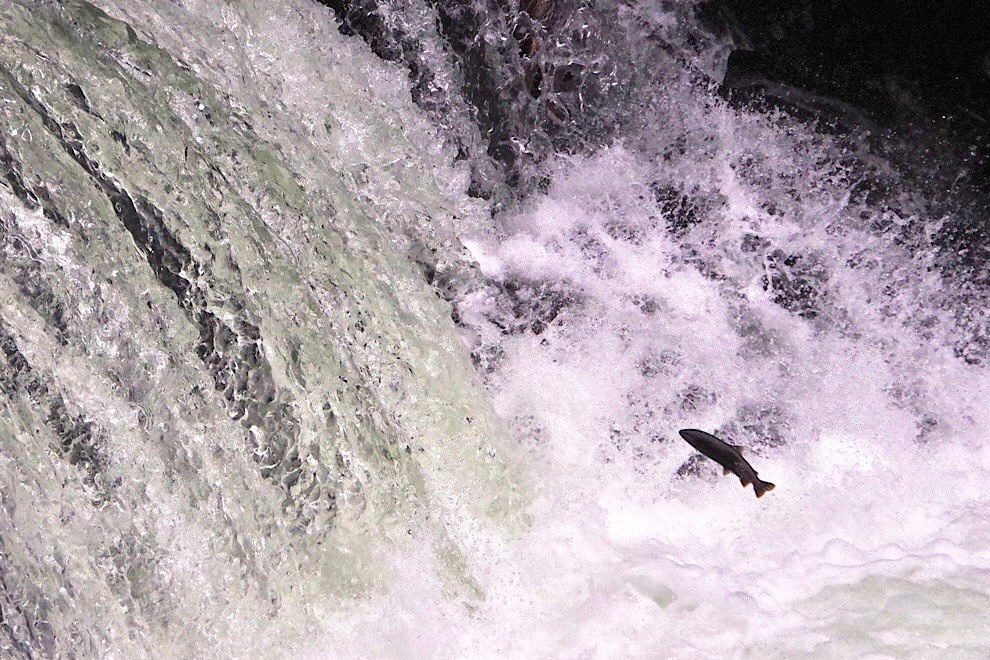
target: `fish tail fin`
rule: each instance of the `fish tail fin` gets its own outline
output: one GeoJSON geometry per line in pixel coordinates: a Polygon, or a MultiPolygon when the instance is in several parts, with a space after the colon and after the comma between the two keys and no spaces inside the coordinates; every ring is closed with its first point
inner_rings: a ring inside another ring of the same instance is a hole
{"type": "Polygon", "coordinates": [[[775,488],[775,484],[757,479],[756,479],[753,484],[756,495],[758,498],[763,496],[767,492],[775,488]]]}

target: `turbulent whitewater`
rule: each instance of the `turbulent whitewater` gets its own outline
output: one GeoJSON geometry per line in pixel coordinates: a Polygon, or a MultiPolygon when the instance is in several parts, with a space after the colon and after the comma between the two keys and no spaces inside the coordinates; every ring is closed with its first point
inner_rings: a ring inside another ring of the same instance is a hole
{"type": "Polygon", "coordinates": [[[752,107],[718,93],[729,42],[698,19],[694,2],[466,4],[403,2],[376,6],[373,21],[305,0],[222,2],[210,0],[10,0],[0,6],[0,654],[6,657],[373,657],[377,658],[984,657],[990,647],[989,387],[983,219],[949,165],[911,160],[911,150],[817,102],[752,107]],[[679,428],[702,428],[739,445],[776,489],[758,500],[676,437],[679,428]]]}

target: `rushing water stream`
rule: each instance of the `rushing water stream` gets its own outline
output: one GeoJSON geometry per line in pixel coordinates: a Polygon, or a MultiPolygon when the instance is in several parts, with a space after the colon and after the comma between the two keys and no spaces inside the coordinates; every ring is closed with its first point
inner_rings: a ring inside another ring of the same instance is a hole
{"type": "Polygon", "coordinates": [[[838,104],[794,93],[787,108],[730,103],[717,93],[729,43],[695,18],[695,2],[525,2],[528,12],[411,0],[383,5],[364,18],[305,0],[5,0],[0,9],[0,656],[17,658],[341,657],[396,658],[985,657],[990,647],[990,444],[986,249],[976,198],[946,160],[914,160],[910,149],[838,104]],[[758,500],[677,437],[688,426],[732,439],[776,489],[758,500]]]}

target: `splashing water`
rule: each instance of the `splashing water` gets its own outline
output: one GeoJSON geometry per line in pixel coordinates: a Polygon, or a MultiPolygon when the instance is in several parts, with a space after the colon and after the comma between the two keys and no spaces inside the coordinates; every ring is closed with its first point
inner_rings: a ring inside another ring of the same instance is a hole
{"type": "MultiPolygon", "coordinates": [[[[675,240],[649,186],[657,175],[640,158],[619,149],[568,165],[559,182],[533,210],[516,218],[504,240],[473,243],[483,267],[495,282],[524,281],[548,298],[569,301],[561,307],[526,307],[553,318],[542,331],[519,332],[501,340],[501,364],[492,377],[498,409],[527,444],[539,482],[534,529],[506,563],[532,571],[507,583],[539,586],[513,621],[531,636],[512,648],[517,654],[611,657],[793,655],[840,656],[866,654],[979,656],[988,631],[979,614],[987,592],[987,523],[977,514],[986,498],[981,473],[988,458],[984,443],[986,383],[977,368],[958,361],[939,336],[927,339],[896,315],[877,310],[879,300],[915,317],[909,305],[926,305],[917,288],[894,295],[876,289],[887,284],[849,271],[845,241],[887,268],[907,268],[917,259],[867,235],[834,237],[825,226],[752,217],[757,193],[788,215],[792,211],[769,190],[733,189],[732,181],[717,188],[724,197],[715,213],[703,208],[684,236],[675,240]],[[694,462],[675,430],[685,427],[709,428],[751,447],[750,462],[778,488],[759,501],[709,462],[694,462]],[[807,277],[807,297],[788,310],[787,295],[787,278],[807,277]],[[805,270],[776,271],[790,260],[805,270]]],[[[827,198],[819,210],[802,194],[804,212],[841,215],[827,198]]],[[[469,301],[480,318],[495,316],[487,299],[469,301]]],[[[917,287],[939,290],[924,269],[917,287]]]]}
{"type": "MultiPolygon", "coordinates": [[[[559,52],[539,51],[551,75],[529,105],[505,117],[589,109],[588,132],[550,126],[506,170],[509,181],[538,182],[530,191],[467,197],[481,171],[495,187],[498,164],[453,148],[482,140],[456,112],[442,121],[412,104],[405,70],[377,59],[359,38],[341,36],[329,11],[309,2],[17,2],[0,8],[0,230],[0,345],[5,357],[0,375],[0,650],[16,658],[77,654],[105,657],[598,657],[984,657],[990,644],[990,524],[985,517],[989,381],[979,360],[982,293],[945,265],[938,238],[946,219],[924,190],[908,188],[865,130],[839,136],[786,115],[731,106],[710,90],[724,46],[685,47],[691,2],[580,10],[557,22],[559,52]],[[749,461],[778,488],[759,500],[677,437],[686,427],[703,428],[746,448],[749,461]],[[659,36],[682,50],[640,76],[621,58],[659,36]],[[578,66],[577,42],[611,49],[578,66]],[[630,28],[610,42],[601,30],[630,28]]],[[[423,61],[445,62],[428,5],[411,2],[398,9],[427,44],[423,61]]],[[[436,95],[457,95],[456,67],[434,77],[436,95]]]]}

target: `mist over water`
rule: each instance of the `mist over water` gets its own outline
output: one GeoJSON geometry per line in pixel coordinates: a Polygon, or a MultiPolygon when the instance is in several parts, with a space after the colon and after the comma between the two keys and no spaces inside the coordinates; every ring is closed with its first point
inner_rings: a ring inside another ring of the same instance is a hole
{"type": "Polygon", "coordinates": [[[204,1],[18,2],[0,8],[0,351],[0,650],[11,657],[593,657],[984,657],[990,644],[990,521],[984,475],[990,466],[985,296],[978,261],[968,260],[947,230],[974,222],[873,126],[851,127],[726,101],[716,93],[729,44],[696,20],[694,3],[559,4],[508,16],[478,2],[458,20],[482,18],[473,38],[452,28],[450,9],[410,3],[377,12],[395,43],[339,34],[339,15],[306,0],[228,4],[204,1]],[[702,428],[738,445],[774,490],[759,499],[677,437],[680,428],[702,428]],[[492,81],[464,69],[467,60],[493,66],[492,81]],[[470,108],[495,89],[485,114],[470,108]]]}
{"type": "MultiPolygon", "coordinates": [[[[732,657],[748,653],[836,655],[883,652],[894,656],[931,653],[940,647],[979,655],[987,638],[978,614],[986,595],[986,521],[962,512],[981,508],[985,385],[945,344],[945,336],[927,340],[910,322],[924,286],[939,290],[928,270],[915,271],[916,287],[896,295],[879,289],[890,281],[864,280],[847,272],[842,242],[895,270],[913,267],[915,257],[868,235],[837,237],[819,224],[753,219],[747,192],[767,198],[786,214],[793,209],[769,190],[729,184],[719,188],[735,192],[716,214],[676,240],[666,228],[649,232],[658,220],[647,182],[658,174],[629,153],[617,150],[568,165],[541,205],[519,217],[510,238],[476,250],[483,268],[492,278],[565,283],[567,306],[541,333],[521,333],[502,342],[506,356],[492,378],[498,409],[528,442],[544,480],[546,536],[534,532],[529,552],[554,556],[545,566],[572,565],[561,574],[586,576],[570,594],[573,609],[547,626],[557,631],[574,619],[599,632],[566,653],[645,657],[709,654],[732,657]],[[675,430],[686,427],[707,428],[747,446],[751,463],[778,488],[759,500],[710,462],[696,462],[675,430]],[[799,272],[818,299],[786,300],[789,272],[777,271],[793,253],[814,264],[799,272]],[[966,633],[940,627],[944,619],[965,620],[966,633]],[[874,300],[895,307],[900,314],[880,313],[874,300]],[[568,511],[571,527],[562,531],[561,511],[568,511]]],[[[836,213],[831,196],[817,200],[808,191],[801,204],[821,203],[820,214],[836,213]]]]}

